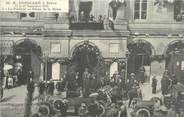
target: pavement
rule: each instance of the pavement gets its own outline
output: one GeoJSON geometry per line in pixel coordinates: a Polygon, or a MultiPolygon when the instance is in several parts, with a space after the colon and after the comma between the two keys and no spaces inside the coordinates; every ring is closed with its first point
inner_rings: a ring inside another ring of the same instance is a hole
{"type": "Polygon", "coordinates": [[[157,81],[158,79],[157,86],[157,92],[156,90],[157,93],[156,94],[152,94],[152,89],[151,84],[152,78],[151,76],[150,81],[151,82],[145,83],[142,85],[140,85],[141,90],[143,94],[143,100],[149,100],[153,97],[159,97],[160,99],[161,95],[161,76],[157,76],[157,81]]]}
{"type": "MultiPolygon", "coordinates": [[[[27,93],[27,91],[26,86],[20,86],[18,87],[4,90],[4,97],[2,101],[0,103],[0,117],[23,117],[24,111],[24,104],[27,93]]],[[[140,87],[142,91],[144,101],[145,100],[149,100],[153,97],[161,97],[160,82],[161,77],[158,77],[158,85],[157,92],[156,94],[152,94],[151,82],[145,83],[142,85],[140,87]]],[[[38,90],[36,87],[33,98],[34,99],[33,103],[32,110],[34,113],[37,109],[37,104],[38,90]]],[[[130,110],[132,109],[128,109],[128,112],[132,111],[130,110]]],[[[67,116],[70,117],[77,117],[75,116],[67,116]]],[[[130,117],[130,115],[128,116],[130,117]]]]}
{"type": "MultiPolygon", "coordinates": [[[[24,85],[10,89],[5,89],[4,91],[4,95],[2,101],[0,103],[0,117],[23,117],[24,115],[24,111],[25,101],[27,93],[27,90],[25,85],[24,85]]],[[[37,103],[38,91],[36,87],[35,91],[34,96],[33,100],[34,99],[32,107],[32,108],[34,112],[37,108],[36,103],[37,103]]]]}

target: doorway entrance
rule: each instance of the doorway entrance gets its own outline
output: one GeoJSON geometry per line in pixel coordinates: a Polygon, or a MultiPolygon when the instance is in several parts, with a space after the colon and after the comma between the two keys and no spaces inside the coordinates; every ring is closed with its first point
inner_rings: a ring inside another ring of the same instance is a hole
{"type": "Polygon", "coordinates": [[[79,17],[81,18],[78,18],[82,21],[84,21],[88,22],[89,21],[90,13],[92,9],[92,2],[90,1],[86,2],[80,2],[79,9],[79,17]],[[82,18],[81,14],[82,15],[83,12],[83,18],[82,18]]]}
{"type": "Polygon", "coordinates": [[[77,72],[79,72],[79,77],[82,78],[82,75],[86,67],[87,68],[88,68],[90,73],[94,73],[95,74],[97,78],[103,75],[105,75],[105,72],[104,61],[99,50],[97,46],[94,45],[89,43],[88,41],[84,41],[84,42],[77,46],[74,50],[72,55],[71,64],[69,68],[70,68],[70,70],[77,72]]]}
{"type": "Polygon", "coordinates": [[[168,45],[168,47],[166,51],[166,58],[165,69],[169,69],[168,70],[170,74],[170,75],[174,75],[175,74],[178,81],[182,83],[183,85],[184,83],[184,77],[183,79],[184,71],[184,42],[180,40],[178,41],[176,41],[168,45]]]}
{"type": "MultiPolygon", "coordinates": [[[[133,72],[134,74],[135,72],[136,76],[141,77],[143,77],[143,75],[146,77],[149,77],[150,75],[151,64],[151,60],[150,58],[152,54],[152,47],[150,43],[140,40],[138,40],[138,41],[130,43],[129,45],[128,43],[128,49],[130,52],[129,58],[128,61],[128,75],[133,72]],[[144,74],[143,74],[140,76],[140,72],[143,72],[144,70],[144,74]]],[[[149,80],[147,79],[146,79],[144,80],[149,80]]]]}
{"type": "Polygon", "coordinates": [[[20,79],[21,83],[21,84],[25,84],[30,79],[26,79],[28,78],[28,74],[29,70],[32,70],[34,74],[33,78],[34,81],[38,81],[40,77],[41,73],[43,70],[40,69],[44,67],[41,67],[41,64],[42,62],[40,57],[42,56],[42,51],[40,46],[36,44],[37,43],[33,40],[27,39],[23,39],[25,40],[21,40],[17,42],[14,48],[15,58],[15,63],[16,63],[20,64],[22,68],[21,67],[22,71],[22,79],[20,79]]]}

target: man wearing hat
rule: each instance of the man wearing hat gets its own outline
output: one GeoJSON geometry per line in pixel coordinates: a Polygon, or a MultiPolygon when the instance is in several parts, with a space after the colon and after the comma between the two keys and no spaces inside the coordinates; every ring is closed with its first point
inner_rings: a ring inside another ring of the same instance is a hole
{"type": "Polygon", "coordinates": [[[85,68],[85,70],[82,76],[83,82],[83,94],[84,96],[88,96],[89,92],[89,85],[90,81],[89,83],[90,79],[90,75],[89,70],[88,68],[85,68]]]}
{"type": "Polygon", "coordinates": [[[171,77],[172,86],[175,85],[177,85],[178,81],[176,75],[174,73],[171,77]]]}
{"type": "Polygon", "coordinates": [[[161,85],[162,95],[167,95],[169,92],[169,87],[171,83],[170,80],[167,70],[166,70],[163,75],[163,78],[161,80],[161,85]]]}
{"type": "Polygon", "coordinates": [[[175,106],[173,105],[170,106],[172,107],[168,110],[167,115],[167,117],[176,117],[177,115],[175,110],[175,106]]]}
{"type": "Polygon", "coordinates": [[[153,76],[152,81],[152,93],[155,94],[156,94],[157,84],[158,80],[157,82],[156,76],[153,76]]]}
{"type": "Polygon", "coordinates": [[[135,85],[133,85],[132,89],[128,92],[129,102],[128,108],[129,107],[130,107],[131,104],[133,99],[137,97],[138,97],[138,95],[137,90],[135,85]]]}
{"type": "Polygon", "coordinates": [[[134,84],[135,79],[136,81],[135,74],[133,73],[130,74],[130,80],[129,78],[130,82],[130,85],[133,86],[134,84]]]}
{"type": "Polygon", "coordinates": [[[126,106],[123,102],[119,102],[118,105],[119,106],[118,117],[127,117],[128,115],[127,114],[127,110],[126,106]]]}
{"type": "Polygon", "coordinates": [[[163,106],[160,106],[159,111],[159,117],[167,117],[167,111],[168,113],[167,107],[163,106]]]}
{"type": "Polygon", "coordinates": [[[81,107],[80,105],[78,112],[79,117],[86,117],[88,112],[87,109],[87,108],[85,103],[81,103],[81,107]]]}

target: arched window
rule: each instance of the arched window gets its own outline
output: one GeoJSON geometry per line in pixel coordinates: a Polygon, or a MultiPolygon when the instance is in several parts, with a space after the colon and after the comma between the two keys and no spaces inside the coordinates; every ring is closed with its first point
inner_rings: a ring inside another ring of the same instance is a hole
{"type": "Polygon", "coordinates": [[[135,0],[134,13],[134,19],[146,19],[147,17],[147,0],[135,0]]]}

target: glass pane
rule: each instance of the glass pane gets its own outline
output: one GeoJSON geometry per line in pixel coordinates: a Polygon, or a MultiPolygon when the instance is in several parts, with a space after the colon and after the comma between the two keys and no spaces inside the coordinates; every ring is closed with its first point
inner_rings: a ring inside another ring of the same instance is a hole
{"type": "Polygon", "coordinates": [[[139,10],[140,8],[140,4],[139,3],[135,3],[135,10],[139,10]]]}
{"type": "Polygon", "coordinates": [[[135,12],[134,17],[134,19],[139,19],[139,14],[140,16],[139,12],[135,12]]]}
{"type": "Polygon", "coordinates": [[[147,3],[142,3],[142,10],[146,10],[147,8],[147,3]]]}
{"type": "Polygon", "coordinates": [[[142,12],[141,19],[146,19],[146,12],[142,12]]]}

